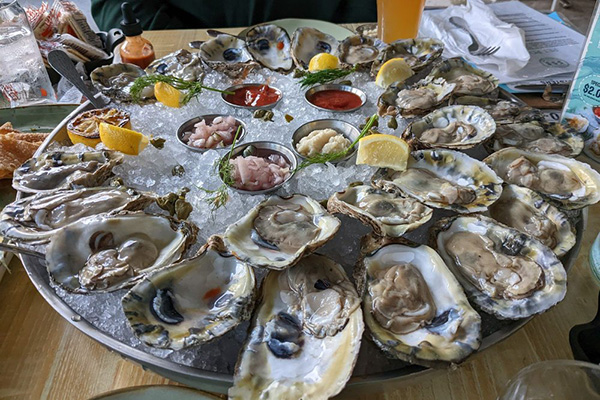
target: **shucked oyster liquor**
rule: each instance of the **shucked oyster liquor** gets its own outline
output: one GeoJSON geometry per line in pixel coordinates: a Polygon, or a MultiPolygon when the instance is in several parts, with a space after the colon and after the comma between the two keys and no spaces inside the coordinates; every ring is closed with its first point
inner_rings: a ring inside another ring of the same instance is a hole
{"type": "Polygon", "coordinates": [[[303,255],[310,253],[330,240],[339,229],[340,221],[331,215],[316,201],[306,196],[297,194],[287,198],[273,196],[262,202],[255,207],[245,216],[227,228],[224,237],[227,247],[237,258],[254,266],[278,270],[288,268],[298,262],[303,255]]]}
{"type": "Polygon", "coordinates": [[[84,218],[62,228],[52,236],[46,250],[46,261],[48,273],[53,281],[64,289],[76,293],[84,293],[110,291],[133,285],[146,274],[150,272],[179,260],[188,247],[196,240],[197,227],[187,222],[174,220],[168,217],[137,212],[125,212],[115,215],[99,215],[84,218]]]}
{"type": "Polygon", "coordinates": [[[545,311],[562,300],[566,293],[566,271],[552,250],[537,240],[517,230],[499,223],[490,218],[479,215],[455,217],[438,221],[432,230],[432,243],[472,300],[483,310],[502,319],[516,319],[525,318],[545,311]]]}
{"type": "Polygon", "coordinates": [[[262,300],[255,312],[248,338],[241,351],[235,370],[234,385],[229,391],[229,398],[233,400],[246,399],[266,399],[293,400],[326,399],[340,392],[350,377],[357,358],[364,327],[359,297],[341,266],[325,256],[311,255],[304,258],[295,266],[283,271],[269,271],[262,284],[262,300]]]}
{"type": "Polygon", "coordinates": [[[363,300],[364,318],[374,342],[388,354],[409,362],[430,366],[435,366],[441,362],[459,363],[480,346],[481,318],[470,305],[460,285],[438,254],[428,246],[412,244],[402,239],[378,239],[368,236],[363,242],[362,252],[365,256],[359,261],[355,274],[363,300]]]}
{"type": "Polygon", "coordinates": [[[213,235],[196,256],[161,269],[147,276],[133,287],[125,296],[122,301],[124,312],[135,334],[145,343],[152,346],[177,350],[194,345],[204,343],[222,335],[250,317],[254,303],[256,281],[252,268],[234,257],[227,251],[221,238],[213,235]]]}

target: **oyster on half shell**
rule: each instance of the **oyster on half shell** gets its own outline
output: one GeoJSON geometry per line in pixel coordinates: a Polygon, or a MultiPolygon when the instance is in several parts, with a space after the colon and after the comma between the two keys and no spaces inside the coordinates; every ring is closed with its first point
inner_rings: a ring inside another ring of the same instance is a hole
{"type": "Polygon", "coordinates": [[[123,310],[135,335],[148,345],[161,348],[179,349],[207,342],[226,333],[243,321],[249,319],[254,305],[256,281],[252,268],[234,257],[227,251],[221,238],[213,235],[195,257],[174,264],[148,275],[131,289],[122,300],[123,310]]]}
{"type": "Polygon", "coordinates": [[[273,196],[260,203],[239,220],[227,228],[224,237],[227,247],[237,258],[254,266],[278,270],[288,268],[298,262],[305,254],[309,254],[332,238],[340,227],[340,221],[331,215],[316,201],[306,196],[297,194],[287,198],[273,196]]]}
{"type": "Polygon", "coordinates": [[[339,393],[349,379],[357,359],[364,327],[359,297],[341,266],[325,256],[310,254],[293,267],[283,271],[269,271],[262,284],[262,300],[254,315],[248,338],[241,351],[235,370],[233,387],[229,391],[229,398],[233,400],[246,399],[276,399],[281,400],[304,399],[326,399],[339,393]],[[323,334],[316,336],[315,331],[323,334]]]}
{"type": "Polygon", "coordinates": [[[384,116],[388,115],[395,116],[399,114],[403,117],[408,118],[422,115],[429,112],[449,98],[455,88],[455,84],[451,84],[442,78],[431,81],[422,80],[411,86],[408,86],[403,83],[395,83],[390,85],[382,95],[378,98],[378,112],[380,116],[384,116]]]}
{"type": "MultiPolygon", "coordinates": [[[[136,79],[147,74],[141,68],[136,65],[127,63],[118,63],[99,67],[91,71],[90,78],[94,87],[100,91],[104,95],[118,102],[129,102],[133,100],[130,93],[133,84],[136,79]]],[[[140,99],[149,99],[154,97],[154,92],[153,87],[146,87],[140,94],[140,99]]]]}
{"type": "Polygon", "coordinates": [[[371,69],[371,75],[376,76],[382,65],[387,61],[394,58],[403,58],[406,63],[415,71],[421,70],[430,65],[440,57],[444,49],[444,44],[439,40],[431,38],[417,38],[415,39],[408,39],[398,40],[391,43],[383,50],[378,58],[374,62],[371,69]]]}
{"type": "Polygon", "coordinates": [[[315,28],[309,27],[301,27],[296,29],[292,37],[291,51],[294,62],[298,68],[304,69],[308,69],[310,60],[316,55],[320,53],[329,53],[337,56],[339,43],[333,36],[322,32],[315,28]]]}
{"type": "Polygon", "coordinates": [[[390,193],[365,185],[349,186],[343,191],[335,193],[328,199],[327,208],[330,213],[341,213],[357,219],[373,228],[373,232],[379,236],[398,237],[411,230],[415,229],[430,220],[433,213],[432,209],[409,197],[404,197],[396,193],[390,193]]]}
{"type": "Polygon", "coordinates": [[[476,95],[478,96],[488,94],[495,90],[498,86],[499,80],[492,74],[470,65],[461,58],[452,58],[443,61],[432,70],[426,79],[431,80],[442,78],[446,80],[450,83],[456,85],[454,92],[455,95],[476,95]]]}
{"type": "Polygon", "coordinates": [[[246,48],[245,41],[235,36],[221,33],[215,37],[201,44],[199,51],[200,56],[205,63],[215,70],[224,73],[230,77],[237,78],[245,76],[245,74],[258,67],[252,56],[246,48]]]}
{"type": "Polygon", "coordinates": [[[184,49],[180,49],[152,62],[144,71],[148,74],[156,74],[172,76],[191,82],[196,81],[201,81],[204,75],[204,67],[198,53],[192,53],[184,49]]]}
{"type": "Polygon", "coordinates": [[[359,261],[355,274],[363,300],[364,318],[374,342],[388,354],[409,362],[429,366],[435,366],[441,363],[459,363],[479,347],[481,336],[481,318],[470,305],[460,285],[439,255],[428,246],[414,244],[402,239],[378,239],[369,236],[363,239],[362,250],[363,256],[359,261]]]}
{"type": "Polygon", "coordinates": [[[279,71],[285,73],[290,71],[293,66],[293,62],[291,54],[291,41],[286,31],[282,28],[276,25],[270,24],[258,25],[250,29],[246,34],[246,47],[255,60],[265,67],[275,71],[279,71]]]}
{"type": "Polygon", "coordinates": [[[368,69],[374,61],[387,46],[385,43],[378,39],[367,36],[357,35],[352,35],[340,42],[338,51],[340,61],[350,66],[354,66],[360,69],[368,69]]]}
{"type": "Polygon", "coordinates": [[[566,271],[552,250],[537,240],[517,230],[501,224],[490,218],[479,215],[470,215],[440,220],[432,229],[432,243],[472,300],[483,310],[502,319],[516,319],[525,318],[545,311],[562,300],[566,293],[566,271]]]}

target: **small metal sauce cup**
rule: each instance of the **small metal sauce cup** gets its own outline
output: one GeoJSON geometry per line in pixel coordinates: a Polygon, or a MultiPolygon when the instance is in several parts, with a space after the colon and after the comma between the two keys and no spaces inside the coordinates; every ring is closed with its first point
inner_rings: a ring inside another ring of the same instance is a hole
{"type": "MultiPolygon", "coordinates": [[[[327,128],[333,129],[348,139],[352,143],[360,136],[360,130],[351,124],[342,120],[330,119],[321,119],[306,123],[299,127],[292,135],[292,148],[295,154],[301,159],[305,159],[307,158],[297,151],[296,146],[300,141],[303,138],[307,136],[312,132],[316,130],[321,130],[327,128]]],[[[332,161],[333,164],[346,160],[352,157],[356,150],[356,146],[354,146],[345,157],[332,161]]]]}
{"type": "Polygon", "coordinates": [[[342,112],[346,113],[355,111],[362,107],[366,102],[367,98],[366,94],[361,90],[352,86],[348,85],[332,84],[326,84],[313,87],[306,91],[304,96],[307,103],[313,107],[320,110],[332,112],[342,112]],[[343,110],[337,110],[325,108],[316,105],[309,100],[318,92],[325,91],[328,90],[336,90],[350,92],[356,95],[360,98],[361,104],[357,107],[351,109],[343,110]]]}
{"type": "MultiPolygon", "coordinates": [[[[177,134],[176,134],[178,142],[184,146],[188,149],[193,151],[203,153],[207,151],[212,149],[216,150],[225,149],[229,149],[231,145],[220,147],[210,148],[199,148],[188,144],[184,142],[183,138],[186,132],[195,132],[194,124],[201,122],[199,121],[205,120],[207,124],[212,124],[213,120],[217,117],[227,117],[231,115],[219,114],[206,114],[191,119],[181,124],[177,131],[177,134]]],[[[246,131],[247,131],[246,126],[242,121],[234,117],[238,125],[242,127],[237,139],[237,144],[241,141],[245,135],[246,131]]]]}
{"type": "MultiPolygon", "coordinates": [[[[233,103],[228,100],[229,95],[225,93],[221,93],[221,97],[224,102],[232,107],[250,110],[265,109],[272,109],[282,100],[283,94],[281,90],[268,84],[270,88],[275,90],[280,97],[274,102],[267,105],[261,106],[246,106],[233,103]]],[[[224,90],[227,92],[234,92],[239,89],[243,88],[252,87],[258,87],[263,86],[266,84],[258,83],[246,83],[232,86],[224,90]]]]}
{"type": "MultiPolygon", "coordinates": [[[[253,191],[236,188],[228,185],[233,190],[240,193],[253,195],[264,194],[276,191],[294,176],[297,165],[297,160],[293,152],[285,146],[278,143],[267,141],[257,141],[243,144],[235,147],[231,154],[231,159],[241,156],[245,149],[250,146],[254,146],[257,151],[256,156],[261,157],[267,157],[271,154],[277,154],[284,157],[290,166],[290,175],[283,182],[268,189],[253,191]]],[[[228,155],[224,155],[219,162],[219,167],[226,160],[228,155]]],[[[219,169],[219,178],[223,181],[222,171],[219,169]]]]}

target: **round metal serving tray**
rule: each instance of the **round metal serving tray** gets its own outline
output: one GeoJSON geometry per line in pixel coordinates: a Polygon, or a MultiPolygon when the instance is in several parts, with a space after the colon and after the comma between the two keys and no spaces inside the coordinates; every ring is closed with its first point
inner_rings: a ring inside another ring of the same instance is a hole
{"type": "MultiPolygon", "coordinates": [[[[83,318],[58,296],[50,285],[45,266],[40,259],[28,256],[20,256],[26,271],[33,284],[46,301],[64,318],[82,332],[125,358],[135,362],[165,377],[193,387],[216,392],[225,393],[232,383],[233,379],[231,374],[219,373],[183,365],[151,354],[126,344],[105,333],[83,318]]],[[[348,383],[345,390],[352,393],[372,391],[395,385],[401,381],[414,378],[433,371],[427,368],[397,361],[399,368],[377,373],[353,376],[348,383]]],[[[489,322],[482,333],[483,339],[479,352],[503,340],[525,325],[531,318],[514,321],[500,321],[485,313],[481,313],[483,320],[489,322]]],[[[56,128],[37,151],[36,155],[42,153],[52,141],[67,142],[66,123],[76,115],[94,107],[87,101],[67,117],[56,128]]],[[[581,245],[581,241],[587,220],[587,209],[584,209],[576,224],[577,243],[562,260],[567,271],[573,266],[581,245]]],[[[364,336],[362,348],[375,346],[364,336]]]]}

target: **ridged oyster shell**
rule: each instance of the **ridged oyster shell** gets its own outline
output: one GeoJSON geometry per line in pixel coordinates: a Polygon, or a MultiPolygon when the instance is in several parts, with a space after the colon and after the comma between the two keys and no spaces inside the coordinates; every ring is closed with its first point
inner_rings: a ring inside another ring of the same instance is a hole
{"type": "Polygon", "coordinates": [[[385,43],[380,40],[368,36],[356,35],[352,35],[340,42],[338,51],[340,60],[341,62],[350,66],[355,66],[360,69],[368,69],[374,61],[387,46],[385,43]]]}
{"type": "Polygon", "coordinates": [[[594,204],[600,200],[600,174],[591,168],[588,164],[566,157],[541,153],[529,152],[514,148],[505,148],[488,156],[484,161],[488,165],[503,179],[508,183],[526,187],[536,191],[545,197],[557,202],[565,209],[575,209],[594,204]]]}
{"type": "Polygon", "coordinates": [[[78,153],[66,152],[54,152],[44,153],[28,160],[14,172],[12,185],[14,189],[27,193],[36,193],[61,189],[83,187],[95,187],[101,184],[112,175],[112,168],[123,162],[123,154],[113,151],[91,151],[78,153]]]}
{"type": "Polygon", "coordinates": [[[152,62],[144,71],[148,74],[156,74],[172,76],[191,82],[196,81],[201,81],[204,75],[204,67],[198,53],[192,53],[184,49],[180,49],[152,62]]]}
{"type": "Polygon", "coordinates": [[[373,340],[382,350],[395,357],[413,363],[429,366],[434,366],[444,363],[459,363],[479,347],[481,338],[481,318],[470,305],[460,285],[439,255],[428,246],[412,244],[402,239],[377,239],[367,237],[362,246],[363,257],[359,261],[355,274],[363,300],[364,319],[373,340]]]}
{"type": "Polygon", "coordinates": [[[398,40],[391,43],[383,50],[378,58],[374,62],[371,69],[371,74],[375,77],[383,64],[387,61],[393,58],[403,58],[406,63],[415,71],[421,70],[430,65],[440,57],[445,47],[442,42],[433,38],[417,38],[411,39],[398,40]]]}
{"type": "Polygon", "coordinates": [[[322,32],[316,28],[306,27],[301,27],[296,29],[292,37],[292,42],[291,47],[292,57],[296,66],[301,69],[308,69],[310,60],[317,54],[322,53],[329,53],[337,56],[339,43],[337,39],[330,35],[322,32]]]}
{"type": "Polygon", "coordinates": [[[468,213],[484,211],[499,198],[502,192],[502,180],[485,164],[461,152],[439,149],[413,151],[409,157],[407,170],[402,172],[386,169],[379,169],[372,178],[373,185],[387,191],[400,191],[431,207],[451,210],[461,213],[468,213]]]}
{"type": "Polygon", "coordinates": [[[411,86],[401,83],[392,83],[378,99],[378,112],[380,116],[384,116],[388,115],[395,116],[399,114],[403,117],[408,118],[422,115],[428,113],[448,99],[454,90],[456,84],[450,84],[444,78],[440,78],[430,81],[422,80],[411,86]]]}
{"type": "Polygon", "coordinates": [[[498,222],[519,230],[535,238],[552,249],[559,258],[563,256],[577,243],[574,228],[566,215],[542,199],[542,197],[532,190],[514,185],[508,185],[504,187],[501,198],[489,207],[489,215],[498,222]]]}
{"type": "Polygon", "coordinates": [[[335,193],[328,199],[327,208],[330,213],[338,212],[359,220],[372,227],[374,234],[381,236],[398,237],[411,230],[415,229],[430,220],[433,213],[432,209],[409,197],[403,197],[396,193],[390,193],[365,185],[349,186],[343,191],[335,193]]]}
{"type": "Polygon", "coordinates": [[[249,319],[254,305],[256,281],[252,268],[229,253],[220,237],[213,235],[196,256],[161,269],[147,276],[133,287],[122,300],[123,310],[135,335],[143,342],[151,346],[176,350],[207,342],[226,333],[243,321],[249,319]]]}
{"type": "Polygon", "coordinates": [[[494,119],[497,125],[505,124],[520,123],[535,121],[544,121],[545,117],[539,110],[528,106],[524,106],[511,101],[478,96],[466,95],[453,99],[452,104],[459,105],[468,105],[479,106],[488,112],[494,119]]]}
{"type": "MultiPolygon", "coordinates": [[[[118,63],[99,67],[91,71],[90,78],[94,86],[104,95],[118,102],[129,102],[133,100],[130,93],[131,87],[136,79],[147,74],[141,68],[134,64],[122,63],[118,63]]],[[[141,98],[145,99],[154,97],[154,91],[152,86],[144,89],[141,93],[141,98]]]]}
{"type": "Polygon", "coordinates": [[[252,70],[258,67],[252,56],[246,48],[245,41],[235,36],[226,34],[218,34],[217,36],[205,42],[200,46],[199,53],[201,58],[208,66],[217,71],[224,73],[230,77],[235,78],[243,76],[252,70]]]}
{"type": "Polygon", "coordinates": [[[332,238],[340,227],[340,221],[331,215],[316,201],[304,195],[296,194],[288,198],[273,196],[260,203],[239,220],[227,228],[224,237],[226,246],[237,258],[254,266],[278,270],[289,268],[300,260],[305,254],[309,254],[332,238]]]}
{"type": "Polygon", "coordinates": [[[490,218],[479,215],[455,217],[438,221],[432,230],[432,244],[459,281],[471,299],[484,311],[494,315],[501,319],[515,319],[526,318],[545,311],[562,300],[566,293],[566,271],[552,250],[537,240],[517,230],[499,223],[490,218]]]}
{"type": "Polygon", "coordinates": [[[34,196],[23,198],[5,206],[0,215],[0,235],[14,240],[43,242],[48,240],[60,228],[85,217],[98,214],[126,210],[134,211],[143,209],[155,200],[155,196],[151,194],[140,192],[124,187],[98,187],[73,190],[61,190],[40,193],[34,196]]]}
{"type": "Polygon", "coordinates": [[[452,84],[456,85],[454,92],[455,95],[484,95],[490,93],[496,89],[499,82],[497,78],[492,74],[474,67],[470,65],[460,58],[452,58],[443,61],[433,69],[426,79],[433,80],[443,78],[452,84]]]}
{"type": "Polygon", "coordinates": [[[453,149],[466,149],[471,148],[485,141],[491,137],[496,129],[496,125],[492,117],[480,107],[456,105],[441,108],[410,124],[402,135],[404,139],[410,141],[414,148],[424,148],[439,147],[453,149]]]}
{"type": "Polygon", "coordinates": [[[125,212],[115,215],[99,215],[83,218],[58,230],[52,237],[46,249],[46,262],[49,276],[57,285],[70,292],[86,294],[92,292],[112,291],[133,285],[146,274],[159,268],[178,261],[190,245],[195,241],[197,228],[188,222],[176,221],[168,217],[137,212],[125,212]]]}
{"type": "Polygon", "coordinates": [[[262,300],[255,312],[247,340],[242,349],[235,369],[234,385],[229,391],[229,398],[233,400],[244,399],[276,399],[281,400],[304,399],[326,399],[340,392],[350,377],[359,353],[361,339],[364,328],[359,296],[341,266],[325,256],[311,255],[302,259],[295,267],[282,271],[269,271],[262,284],[262,300]],[[314,335],[309,323],[313,321],[323,326],[319,331],[329,333],[323,336],[314,335]]]}
{"type": "Polygon", "coordinates": [[[246,47],[255,60],[265,67],[275,71],[288,72],[293,68],[293,61],[291,55],[291,41],[286,31],[282,28],[276,25],[270,24],[258,25],[250,29],[246,34],[246,47]]]}

